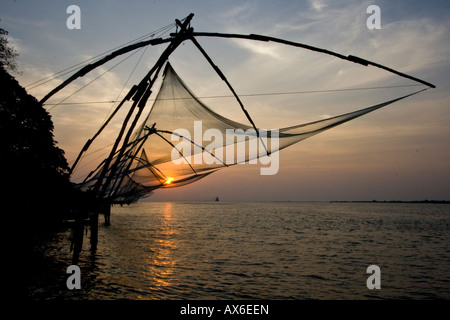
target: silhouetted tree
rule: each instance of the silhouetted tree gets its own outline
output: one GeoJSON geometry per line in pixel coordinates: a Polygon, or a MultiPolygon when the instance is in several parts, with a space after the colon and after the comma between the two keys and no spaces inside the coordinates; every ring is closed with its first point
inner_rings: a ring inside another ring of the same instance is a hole
{"type": "Polygon", "coordinates": [[[15,59],[17,52],[8,46],[7,32],[0,28],[0,200],[3,231],[6,231],[6,242],[2,243],[2,259],[8,262],[5,275],[13,282],[8,287],[8,294],[16,299],[26,298],[30,296],[30,290],[38,279],[46,279],[44,285],[65,285],[57,276],[54,280],[48,280],[48,270],[57,270],[61,267],[45,254],[43,243],[57,231],[66,213],[76,205],[83,204],[79,193],[75,192],[69,179],[68,165],[63,152],[56,144],[53,134],[53,125],[50,115],[34,97],[28,94],[8,72],[17,70],[15,59]]]}
{"type": "Polygon", "coordinates": [[[16,70],[17,66],[14,59],[17,55],[14,49],[10,48],[5,36],[7,32],[0,29],[0,126],[0,173],[4,192],[0,193],[2,204],[9,209],[3,213],[10,217],[20,219],[22,224],[30,224],[40,223],[45,226],[57,218],[65,204],[72,188],[68,177],[68,165],[62,150],[56,146],[53,135],[53,125],[49,113],[8,73],[6,69],[16,70]]]}
{"type": "Polygon", "coordinates": [[[17,66],[15,60],[15,59],[18,55],[18,54],[14,48],[13,48],[8,45],[8,40],[5,35],[9,35],[7,31],[1,28],[0,29],[0,65],[1,67],[11,71],[17,71],[17,66]]]}

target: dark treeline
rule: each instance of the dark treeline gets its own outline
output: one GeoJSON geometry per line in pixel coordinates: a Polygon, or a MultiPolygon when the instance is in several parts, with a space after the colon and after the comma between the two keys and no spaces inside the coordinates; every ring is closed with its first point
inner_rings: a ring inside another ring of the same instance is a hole
{"type": "Polygon", "coordinates": [[[2,195],[2,205],[7,205],[9,211],[4,214],[19,218],[24,223],[34,224],[46,221],[43,225],[47,227],[67,202],[67,196],[72,192],[72,186],[69,181],[68,166],[62,150],[57,147],[53,137],[53,124],[48,113],[33,96],[29,95],[5,69],[0,67],[0,84],[1,88],[0,103],[0,148],[1,152],[0,159],[2,171],[2,179],[5,189],[2,195]]]}
{"type": "Polygon", "coordinates": [[[4,245],[4,259],[11,271],[8,275],[15,281],[13,286],[19,294],[26,294],[27,281],[29,274],[46,265],[40,260],[43,256],[36,253],[41,243],[52,237],[61,227],[63,222],[74,209],[83,204],[82,194],[76,191],[69,179],[69,168],[63,152],[57,145],[53,133],[54,128],[50,115],[35,98],[26,91],[10,73],[18,71],[15,61],[17,54],[8,44],[6,30],[0,29],[0,167],[2,187],[0,193],[3,230],[7,230],[4,245]]]}
{"type": "Polygon", "coordinates": [[[32,231],[50,227],[63,217],[63,213],[70,203],[70,199],[73,194],[73,187],[69,180],[68,165],[63,152],[56,144],[53,135],[53,125],[49,113],[38,103],[37,99],[30,95],[25,90],[6,69],[7,64],[2,61],[0,67],[0,85],[1,89],[0,100],[0,163],[2,179],[4,189],[1,194],[3,214],[4,218],[20,221],[21,227],[32,227],[32,231]]]}

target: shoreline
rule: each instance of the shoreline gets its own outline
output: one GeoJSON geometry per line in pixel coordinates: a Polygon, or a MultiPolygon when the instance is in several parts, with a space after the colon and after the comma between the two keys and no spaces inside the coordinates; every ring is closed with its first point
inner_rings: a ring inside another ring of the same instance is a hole
{"type": "Polygon", "coordinates": [[[412,200],[408,201],[396,200],[382,200],[362,201],[355,201],[338,200],[334,201],[330,201],[330,203],[401,203],[426,204],[450,204],[450,201],[444,200],[412,200]]]}

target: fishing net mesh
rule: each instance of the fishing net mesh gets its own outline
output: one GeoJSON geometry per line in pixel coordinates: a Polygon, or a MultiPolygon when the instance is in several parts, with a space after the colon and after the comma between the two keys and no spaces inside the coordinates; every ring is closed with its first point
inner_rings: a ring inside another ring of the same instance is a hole
{"type": "MultiPolygon", "coordinates": [[[[119,161],[114,173],[109,170],[110,181],[105,194],[114,203],[131,203],[159,188],[171,188],[185,185],[201,179],[221,168],[271,157],[274,153],[295,143],[407,97],[411,94],[363,109],[319,121],[273,130],[258,129],[258,133],[251,126],[228,119],[215,112],[199,99],[195,95],[176,73],[171,65],[167,62],[163,75],[163,79],[160,89],[147,117],[136,130],[122,157],[113,157],[113,162],[119,161]]],[[[91,179],[79,185],[83,189],[91,189],[99,177],[102,169],[101,165],[91,179]]]]}

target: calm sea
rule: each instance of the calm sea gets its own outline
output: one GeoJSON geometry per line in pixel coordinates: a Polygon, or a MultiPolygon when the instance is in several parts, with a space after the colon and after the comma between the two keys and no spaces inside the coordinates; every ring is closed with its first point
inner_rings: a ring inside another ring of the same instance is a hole
{"type": "Polygon", "coordinates": [[[86,236],[79,266],[81,270],[81,290],[70,290],[66,286],[66,269],[71,263],[70,242],[70,230],[58,233],[53,240],[42,247],[48,264],[29,283],[30,296],[34,299],[189,299],[277,299],[450,299],[450,206],[446,204],[286,202],[210,202],[198,203],[162,202],[143,202],[134,205],[112,207],[111,226],[105,227],[100,216],[99,245],[94,255],[89,250],[89,235],[86,236]],[[369,275],[366,269],[371,265],[379,266],[381,289],[369,290],[366,284],[369,275]]]}

